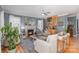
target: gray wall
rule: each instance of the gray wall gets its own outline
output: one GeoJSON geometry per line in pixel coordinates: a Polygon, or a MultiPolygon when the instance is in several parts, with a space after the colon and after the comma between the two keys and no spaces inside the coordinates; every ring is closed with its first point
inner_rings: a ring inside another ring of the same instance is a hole
{"type": "MultiPolygon", "coordinates": [[[[21,17],[21,24],[23,25],[27,22],[28,24],[28,21],[34,19],[34,21],[36,21],[40,18],[38,18],[27,16],[18,16],[21,17]]],[[[8,23],[9,21],[9,15],[10,15],[12,14],[4,13],[4,19],[5,21],[3,22],[8,23]]],[[[19,15],[14,15],[17,16],[19,15]]]]}
{"type": "Polygon", "coordinates": [[[2,11],[1,5],[0,7],[0,11],[2,11]]]}
{"type": "Polygon", "coordinates": [[[9,23],[9,14],[5,13],[4,14],[4,23],[9,23]]]}

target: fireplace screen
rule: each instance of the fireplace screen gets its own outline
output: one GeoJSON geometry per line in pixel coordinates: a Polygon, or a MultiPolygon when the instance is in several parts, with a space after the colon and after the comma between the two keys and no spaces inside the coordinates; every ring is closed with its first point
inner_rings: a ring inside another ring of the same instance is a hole
{"type": "Polygon", "coordinates": [[[28,32],[28,36],[33,35],[34,34],[34,30],[33,29],[29,29],[28,32]]]}

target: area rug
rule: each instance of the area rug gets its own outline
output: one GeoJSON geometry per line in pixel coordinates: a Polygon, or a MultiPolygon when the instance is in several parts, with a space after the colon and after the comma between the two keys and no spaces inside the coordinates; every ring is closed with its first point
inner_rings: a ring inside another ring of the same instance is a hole
{"type": "Polygon", "coordinates": [[[21,39],[21,41],[20,45],[23,47],[24,53],[35,53],[33,41],[30,39],[21,39]]]}

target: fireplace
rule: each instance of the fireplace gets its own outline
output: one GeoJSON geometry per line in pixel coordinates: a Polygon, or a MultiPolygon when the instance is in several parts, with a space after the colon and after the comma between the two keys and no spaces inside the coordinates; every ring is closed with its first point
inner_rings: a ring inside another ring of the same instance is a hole
{"type": "Polygon", "coordinates": [[[28,33],[27,31],[28,35],[29,36],[34,34],[34,30],[32,29],[28,29],[28,33]]]}

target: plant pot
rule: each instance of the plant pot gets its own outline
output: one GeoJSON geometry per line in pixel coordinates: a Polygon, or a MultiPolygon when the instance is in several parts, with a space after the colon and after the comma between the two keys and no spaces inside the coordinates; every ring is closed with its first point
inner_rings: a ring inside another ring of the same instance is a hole
{"type": "Polygon", "coordinates": [[[15,53],[16,51],[16,47],[15,49],[9,50],[8,49],[8,53],[15,53]]]}
{"type": "Polygon", "coordinates": [[[8,44],[7,40],[4,40],[3,43],[4,46],[8,46],[8,44]]]}

